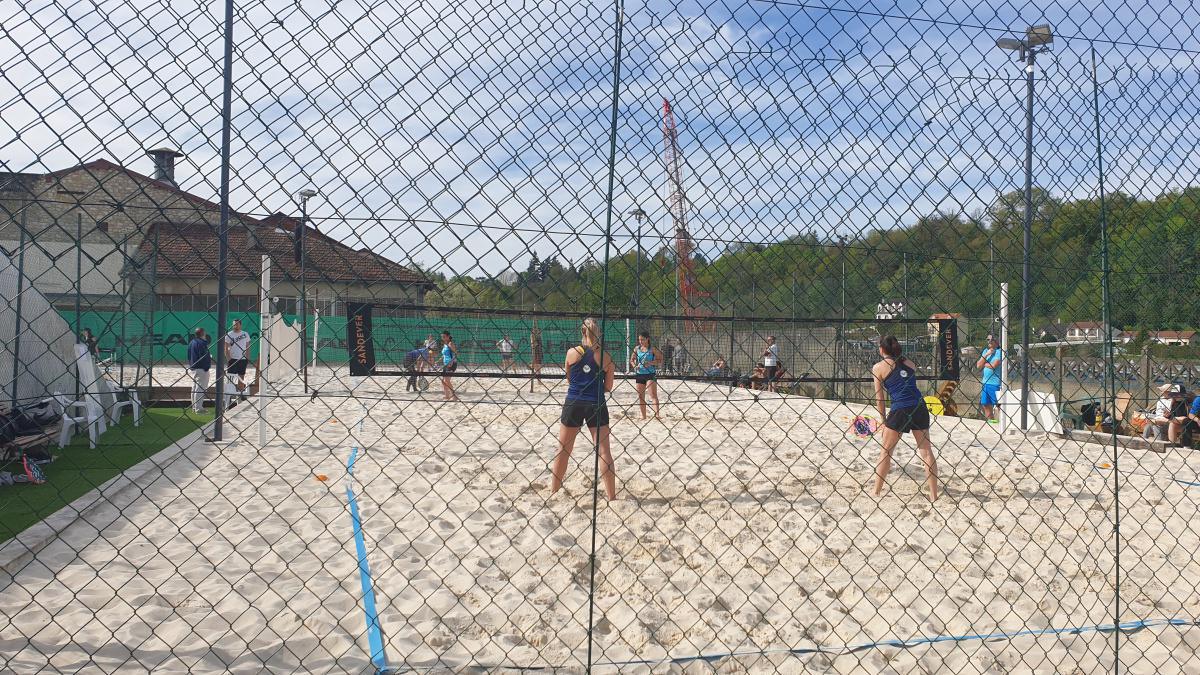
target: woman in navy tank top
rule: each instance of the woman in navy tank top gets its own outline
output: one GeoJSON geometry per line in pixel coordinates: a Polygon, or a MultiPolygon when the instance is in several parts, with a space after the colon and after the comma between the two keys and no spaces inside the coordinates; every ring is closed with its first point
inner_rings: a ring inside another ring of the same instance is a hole
{"type": "Polygon", "coordinates": [[[609,416],[605,401],[605,394],[612,391],[614,380],[614,365],[609,355],[600,351],[600,331],[595,319],[584,319],[581,331],[582,344],[567,351],[565,366],[568,388],[560,420],[559,448],[553,464],[551,492],[556,493],[562,485],[576,438],[585,422],[591,431],[593,440],[598,444],[600,456],[600,473],[609,501],[616,498],[615,468],[610,449],[609,416]]]}
{"type": "Polygon", "coordinates": [[[918,448],[918,454],[925,465],[931,502],[938,498],[938,475],[929,435],[930,415],[916,383],[915,365],[902,355],[901,345],[895,337],[890,335],[882,338],[879,351],[882,360],[873,366],[872,371],[875,387],[877,409],[884,420],[882,446],[875,476],[874,495],[880,496],[891,464],[892,454],[902,434],[911,431],[918,448]],[[885,395],[890,398],[891,409],[885,412],[885,395]]]}

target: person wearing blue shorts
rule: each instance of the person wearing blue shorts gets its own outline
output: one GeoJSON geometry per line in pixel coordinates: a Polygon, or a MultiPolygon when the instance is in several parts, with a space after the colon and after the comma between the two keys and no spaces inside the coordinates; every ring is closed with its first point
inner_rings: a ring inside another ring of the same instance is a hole
{"type": "Polygon", "coordinates": [[[999,341],[994,335],[988,335],[988,346],[983,351],[975,367],[982,369],[982,389],[980,402],[984,418],[992,422],[995,418],[995,412],[998,407],[1001,386],[1000,367],[1003,358],[999,341]]]}

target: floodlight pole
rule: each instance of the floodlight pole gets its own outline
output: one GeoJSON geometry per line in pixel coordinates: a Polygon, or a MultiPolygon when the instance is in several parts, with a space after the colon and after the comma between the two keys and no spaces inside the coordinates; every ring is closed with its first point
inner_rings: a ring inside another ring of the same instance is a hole
{"type": "Polygon", "coordinates": [[[1030,296],[1033,205],[1032,183],[1034,80],[1036,56],[1039,52],[1047,51],[1053,40],[1053,32],[1049,25],[1030,26],[1026,31],[1024,39],[1004,38],[996,40],[996,45],[1003,49],[1019,52],[1021,61],[1025,63],[1027,90],[1025,134],[1026,138],[1024,202],[1024,217],[1021,314],[1022,320],[1022,380],[1020,424],[1023,431],[1028,430],[1028,410],[1030,359],[1029,352],[1030,330],[1030,296]]]}
{"type": "MultiPolygon", "coordinates": [[[[232,116],[232,87],[234,4],[233,0],[226,0],[224,8],[224,36],[222,123],[220,188],[220,217],[218,229],[218,244],[217,335],[222,336],[226,328],[228,309],[227,269],[228,265],[228,236],[231,217],[230,194],[230,171],[232,116]]],[[[225,394],[226,362],[223,340],[219,337],[215,364],[216,376],[216,399],[214,408],[213,441],[222,442],[226,399],[225,394]]]]}
{"type": "Polygon", "coordinates": [[[1029,352],[1031,311],[1030,300],[1030,266],[1032,239],[1033,202],[1032,189],[1033,133],[1034,81],[1036,48],[1027,48],[1025,66],[1027,85],[1026,123],[1025,136],[1026,143],[1025,166],[1023,256],[1022,279],[1022,378],[1021,407],[1021,430],[1028,431],[1028,411],[1030,364],[1030,350],[1029,352]]]}

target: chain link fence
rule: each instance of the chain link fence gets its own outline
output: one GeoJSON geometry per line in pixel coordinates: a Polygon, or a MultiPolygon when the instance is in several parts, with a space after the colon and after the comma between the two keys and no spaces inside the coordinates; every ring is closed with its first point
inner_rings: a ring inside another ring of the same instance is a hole
{"type": "Polygon", "coordinates": [[[1200,258],[1196,7],[1157,2],[983,6],[723,0],[710,3],[465,3],[104,0],[90,5],[27,1],[0,6],[0,337],[0,505],[0,668],[8,672],[348,672],[560,670],[566,672],[1187,672],[1196,668],[1200,483],[1197,323],[1200,258]]]}

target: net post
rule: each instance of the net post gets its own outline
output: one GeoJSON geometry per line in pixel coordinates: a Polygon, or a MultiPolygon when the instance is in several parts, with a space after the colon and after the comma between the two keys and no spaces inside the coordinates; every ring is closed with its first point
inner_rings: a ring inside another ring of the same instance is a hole
{"type": "Polygon", "coordinates": [[[625,352],[624,367],[627,372],[629,368],[630,358],[630,322],[629,318],[625,318],[625,352]]]}
{"type": "Polygon", "coordinates": [[[311,360],[312,369],[315,373],[315,368],[317,361],[317,349],[319,337],[319,317],[320,319],[319,303],[314,300],[313,307],[313,333],[312,348],[313,352],[311,360]]]}
{"type": "Polygon", "coordinates": [[[999,333],[1001,341],[1001,350],[1002,354],[1001,365],[1001,386],[999,424],[999,433],[1003,436],[1007,430],[1007,416],[1004,405],[1004,398],[1009,389],[1008,365],[1009,361],[1009,350],[1008,325],[1009,318],[1008,283],[1003,281],[1000,285],[999,324],[999,333]]]}
{"type": "Polygon", "coordinates": [[[260,448],[265,447],[267,440],[266,408],[268,403],[266,390],[269,386],[269,367],[271,347],[270,336],[270,326],[271,320],[270,301],[271,271],[270,256],[263,254],[261,258],[261,286],[260,295],[259,348],[258,367],[256,375],[258,382],[258,427],[260,448]]]}

